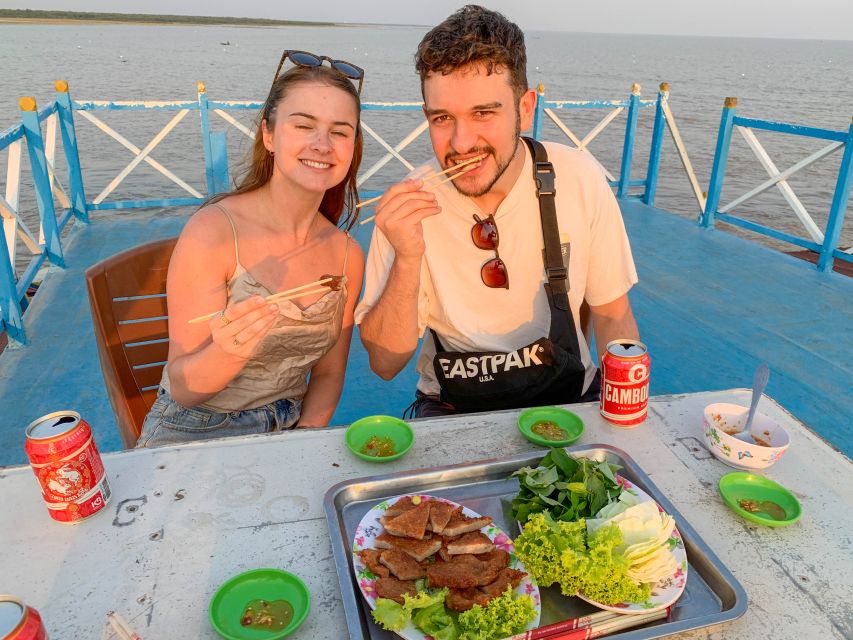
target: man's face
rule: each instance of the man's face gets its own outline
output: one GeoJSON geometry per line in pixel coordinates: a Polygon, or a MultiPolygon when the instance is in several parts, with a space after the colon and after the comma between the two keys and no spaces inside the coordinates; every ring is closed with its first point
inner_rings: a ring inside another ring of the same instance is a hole
{"type": "Polygon", "coordinates": [[[520,131],[531,127],[535,94],[529,90],[518,102],[514,95],[507,70],[499,67],[489,75],[481,65],[473,64],[456,70],[448,75],[431,74],[423,81],[424,111],[429,123],[429,131],[435,155],[444,168],[482,154],[487,154],[479,166],[453,181],[458,191],[469,197],[479,197],[489,192],[501,179],[516,154],[520,131]]]}

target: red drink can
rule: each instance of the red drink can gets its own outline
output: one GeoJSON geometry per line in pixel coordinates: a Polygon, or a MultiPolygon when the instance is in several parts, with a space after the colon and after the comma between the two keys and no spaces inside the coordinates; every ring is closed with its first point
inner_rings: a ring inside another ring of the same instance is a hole
{"type": "Polygon", "coordinates": [[[111,495],[103,464],[94,441],[90,425],[74,411],[59,411],[44,416],[32,422],[26,429],[25,449],[32,468],[41,485],[41,491],[51,518],[64,523],[74,523],[95,514],[106,506],[111,495]]]}
{"type": "Polygon", "coordinates": [[[27,605],[12,596],[0,595],[0,640],[48,640],[48,636],[39,614],[34,608],[27,605]]]}
{"type": "Polygon", "coordinates": [[[608,343],[601,363],[602,379],[602,388],[600,398],[600,413],[608,422],[621,427],[633,427],[644,421],[647,415],[649,388],[650,358],[645,344],[637,340],[621,339],[608,343]]]}

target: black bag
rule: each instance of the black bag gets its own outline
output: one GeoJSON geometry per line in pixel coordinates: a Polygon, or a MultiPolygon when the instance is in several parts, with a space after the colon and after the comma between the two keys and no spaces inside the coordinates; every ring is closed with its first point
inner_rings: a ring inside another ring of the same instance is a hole
{"type": "Polygon", "coordinates": [[[440,399],[462,412],[482,411],[577,402],[583,393],[585,367],[581,361],[577,334],[567,292],[568,272],[561,259],[559,235],[554,198],[554,171],[543,145],[529,138],[523,138],[531,150],[545,247],[544,260],[548,281],[545,285],[551,316],[549,335],[511,352],[456,352],[444,351],[437,334],[431,330],[436,348],[433,365],[440,389],[440,399]]]}

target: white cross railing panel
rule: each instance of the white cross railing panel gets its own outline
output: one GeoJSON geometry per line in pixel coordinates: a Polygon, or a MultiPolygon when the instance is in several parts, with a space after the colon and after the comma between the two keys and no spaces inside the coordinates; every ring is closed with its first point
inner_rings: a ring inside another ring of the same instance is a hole
{"type": "Polygon", "coordinates": [[[557,116],[551,108],[546,108],[543,110],[559,129],[575,144],[576,148],[589,154],[603,169],[608,180],[615,181],[616,179],[588,148],[588,146],[624,109],[624,107],[617,107],[609,112],[582,140],[557,116]]]}
{"type": "Polygon", "coordinates": [[[747,127],[735,126],[771,178],[749,192],[721,208],[719,212],[723,214],[772,187],[776,186],[801,222],[806,231],[816,243],[822,244],[824,240],[824,235],[807,210],[787,181],[789,177],[820,159],[843,147],[843,143],[836,142],[827,146],[784,171],[780,171],[759,141],[753,130],[747,127]]]}

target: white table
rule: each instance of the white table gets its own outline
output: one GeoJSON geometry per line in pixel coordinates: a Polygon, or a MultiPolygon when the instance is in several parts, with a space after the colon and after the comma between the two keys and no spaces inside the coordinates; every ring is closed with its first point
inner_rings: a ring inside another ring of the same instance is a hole
{"type": "MultiPolygon", "coordinates": [[[[346,638],[345,623],[322,505],[324,491],[334,483],[356,477],[512,455],[533,448],[515,428],[516,411],[412,422],[417,442],[403,459],[381,465],[362,462],[346,451],[341,428],[236,438],[180,447],[120,452],[103,456],[114,494],[106,511],[73,527],[50,520],[29,467],[0,468],[0,593],[12,593],[40,610],[52,639],[105,637],[106,612],[120,612],[145,640],[217,638],[208,621],[207,606],[216,588],[230,576],[257,567],[281,567],[302,576],[313,596],[310,614],[293,638],[346,638]]],[[[752,525],[735,516],[723,503],[717,491],[717,480],[732,469],[712,457],[701,440],[702,408],[713,402],[749,403],[749,391],[741,389],[652,398],[647,422],[632,430],[617,429],[599,418],[596,404],[571,407],[587,424],[582,444],[606,443],[623,449],[642,467],[746,588],[750,604],[747,614],[735,622],[685,634],[684,639],[853,638],[853,464],[769,398],[762,398],[760,409],[781,423],[791,433],[791,449],[765,474],[795,492],[805,511],[799,523],[779,530],[752,525]]]]}

